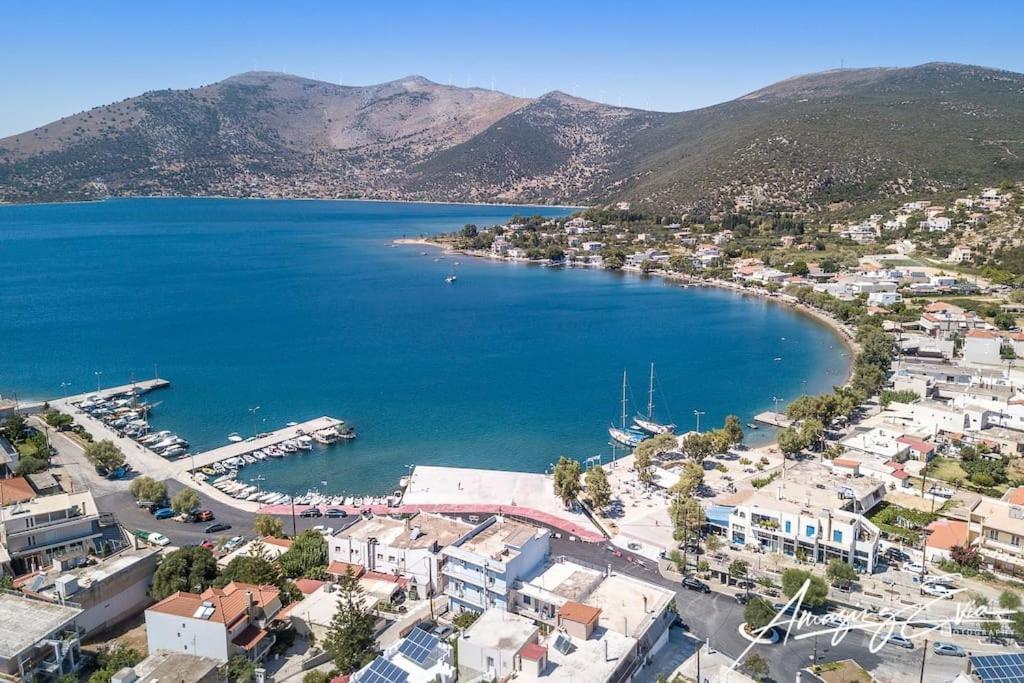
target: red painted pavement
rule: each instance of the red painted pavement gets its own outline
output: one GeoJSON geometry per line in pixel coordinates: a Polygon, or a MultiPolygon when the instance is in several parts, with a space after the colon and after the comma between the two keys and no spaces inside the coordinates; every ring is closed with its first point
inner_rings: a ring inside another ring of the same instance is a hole
{"type": "MultiPolygon", "coordinates": [[[[307,505],[297,505],[293,508],[296,514],[313,507],[320,507],[321,511],[331,508],[344,510],[351,515],[369,511],[376,515],[411,514],[418,512],[430,512],[446,514],[503,514],[528,519],[543,525],[552,527],[587,542],[601,542],[606,540],[604,536],[590,529],[580,526],[562,518],[534,509],[525,507],[475,504],[423,504],[392,507],[382,505],[374,505],[357,507],[353,506],[307,505]]],[[[258,511],[263,514],[284,515],[291,515],[292,505],[272,505],[263,507],[258,511]]]]}

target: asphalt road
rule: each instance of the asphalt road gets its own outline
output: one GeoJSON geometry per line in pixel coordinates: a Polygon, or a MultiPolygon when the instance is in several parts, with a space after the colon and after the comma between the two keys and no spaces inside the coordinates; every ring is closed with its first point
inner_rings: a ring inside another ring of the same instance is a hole
{"type": "MultiPolygon", "coordinates": [[[[573,542],[563,539],[552,539],[552,555],[564,555],[593,566],[611,566],[616,571],[657,584],[675,591],[677,609],[693,636],[707,641],[712,648],[734,659],[741,657],[750,643],[738,633],[745,609],[730,596],[715,592],[706,594],[688,590],[661,576],[651,562],[645,560],[646,568],[642,569],[605,550],[604,545],[573,542]]],[[[829,636],[818,637],[817,656],[819,662],[853,659],[870,672],[888,674],[889,680],[918,681],[923,650],[921,642],[916,642],[913,651],[886,644],[878,653],[871,653],[867,646],[872,634],[853,631],[834,647],[829,636]]],[[[756,646],[749,652],[757,652],[769,663],[771,680],[788,683],[796,680],[797,672],[810,665],[815,654],[814,638],[766,646],[756,646]]],[[[926,656],[924,681],[948,681],[963,669],[963,659],[937,656],[928,651],[926,656]]],[[[671,639],[668,647],[674,647],[671,639]]]]}

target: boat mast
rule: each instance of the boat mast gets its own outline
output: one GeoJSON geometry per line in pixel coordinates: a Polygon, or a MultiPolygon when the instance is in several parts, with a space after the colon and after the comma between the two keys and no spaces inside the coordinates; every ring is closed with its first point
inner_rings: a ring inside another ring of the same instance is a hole
{"type": "Polygon", "coordinates": [[[620,425],[621,429],[626,430],[627,408],[627,375],[625,369],[623,373],[622,396],[621,421],[620,425]]]}
{"type": "Polygon", "coordinates": [[[650,368],[649,397],[647,409],[647,420],[653,420],[653,411],[654,403],[653,399],[654,395],[654,364],[652,361],[650,368]]]}

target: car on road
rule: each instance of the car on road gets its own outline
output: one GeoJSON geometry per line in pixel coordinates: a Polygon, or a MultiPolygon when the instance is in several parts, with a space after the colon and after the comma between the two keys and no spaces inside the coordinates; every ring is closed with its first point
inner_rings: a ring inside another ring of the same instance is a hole
{"type": "Polygon", "coordinates": [[[236,549],[241,546],[244,542],[244,537],[240,536],[234,536],[225,543],[223,547],[226,552],[230,552],[236,549]]]}
{"type": "Polygon", "coordinates": [[[168,519],[174,516],[175,512],[170,508],[165,507],[157,510],[153,513],[153,517],[158,520],[168,519]]]}
{"type": "Polygon", "coordinates": [[[711,589],[708,585],[696,578],[687,576],[683,578],[681,582],[682,586],[690,590],[705,593],[710,593],[711,589]]]}
{"type": "Polygon", "coordinates": [[[148,535],[147,542],[159,546],[166,546],[170,544],[170,540],[164,535],[159,533],[153,532],[148,535]]]}
{"type": "Polygon", "coordinates": [[[328,508],[325,512],[325,516],[329,518],[346,518],[348,514],[345,510],[340,509],[336,508],[328,508]]]}
{"type": "Polygon", "coordinates": [[[223,522],[219,522],[210,525],[205,528],[204,533],[211,534],[229,530],[231,529],[231,525],[223,522]]]}
{"type": "Polygon", "coordinates": [[[954,591],[942,584],[932,583],[927,583],[921,586],[920,593],[931,596],[952,599],[954,596],[954,591]]]}
{"type": "Polygon", "coordinates": [[[913,649],[914,647],[913,641],[906,637],[898,633],[892,633],[887,637],[886,642],[901,647],[908,649],[913,649]]]}
{"type": "Polygon", "coordinates": [[[893,562],[897,563],[910,562],[912,559],[907,553],[897,548],[891,547],[884,552],[885,558],[893,562]]]}
{"type": "Polygon", "coordinates": [[[748,604],[751,600],[758,596],[754,594],[749,592],[742,592],[744,593],[739,593],[734,596],[735,601],[740,605],[744,605],[748,604]]]}
{"type": "Polygon", "coordinates": [[[845,628],[849,623],[845,616],[837,613],[829,613],[824,615],[820,619],[820,623],[824,626],[835,628],[845,628]]]}
{"type": "Polygon", "coordinates": [[[195,513],[192,518],[194,522],[206,522],[213,521],[215,518],[213,511],[208,509],[203,509],[195,513]]]}
{"type": "Polygon", "coordinates": [[[914,574],[922,574],[926,575],[928,572],[927,568],[922,564],[917,562],[906,562],[901,567],[902,571],[914,574]]]}
{"type": "Polygon", "coordinates": [[[317,507],[311,507],[304,510],[300,513],[300,517],[305,518],[318,518],[322,516],[321,510],[317,507]]]}
{"type": "Polygon", "coordinates": [[[935,654],[942,655],[960,657],[966,657],[966,651],[961,647],[952,643],[937,641],[933,645],[933,651],[935,654]]]}
{"type": "Polygon", "coordinates": [[[216,545],[212,540],[208,539],[204,539],[200,544],[200,546],[209,550],[215,549],[216,545]]]}

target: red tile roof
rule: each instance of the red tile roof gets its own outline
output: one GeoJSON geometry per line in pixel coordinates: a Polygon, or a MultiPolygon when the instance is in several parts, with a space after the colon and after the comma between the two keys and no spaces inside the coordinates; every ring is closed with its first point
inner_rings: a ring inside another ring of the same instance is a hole
{"type": "Polygon", "coordinates": [[[897,439],[897,443],[903,444],[908,446],[912,449],[919,452],[927,454],[935,450],[935,446],[931,443],[910,437],[901,437],[897,439]]]}
{"type": "Polygon", "coordinates": [[[844,458],[836,458],[832,461],[834,465],[842,467],[851,467],[855,468],[860,466],[860,462],[856,460],[844,458]]]}
{"type": "Polygon", "coordinates": [[[251,651],[254,647],[268,635],[267,631],[254,625],[249,625],[237,636],[232,641],[233,644],[247,651],[251,651]]]}
{"type": "Polygon", "coordinates": [[[533,661],[542,661],[547,655],[547,649],[537,643],[530,642],[519,651],[522,658],[533,661]]]}
{"type": "Polygon", "coordinates": [[[205,601],[211,603],[215,611],[205,620],[229,625],[234,624],[245,614],[247,607],[247,594],[252,594],[253,606],[263,608],[279,597],[279,589],[265,584],[260,586],[235,582],[231,582],[222,589],[210,588],[200,594],[177,592],[154,605],[149,609],[161,613],[192,618],[205,601]]]}
{"type": "Polygon", "coordinates": [[[330,575],[342,576],[350,572],[356,577],[362,576],[365,572],[365,568],[361,565],[337,561],[332,561],[327,568],[326,573],[330,575]]]}
{"type": "Polygon", "coordinates": [[[36,497],[36,493],[27,480],[23,477],[15,477],[7,479],[0,479],[0,504],[5,505],[11,505],[30,500],[36,497]]]}
{"type": "Polygon", "coordinates": [[[1015,488],[1009,490],[1006,495],[1006,499],[1009,503],[1017,505],[1024,505],[1024,486],[1015,488]]]}
{"type": "Polygon", "coordinates": [[[601,610],[598,608],[572,601],[568,601],[559,608],[558,616],[563,619],[579,623],[588,624],[597,620],[600,616],[601,610]]]}
{"type": "Polygon", "coordinates": [[[287,549],[291,547],[292,543],[292,539],[278,538],[270,536],[265,536],[267,537],[263,537],[262,542],[265,544],[273,545],[285,548],[287,549]]]}
{"type": "Polygon", "coordinates": [[[993,339],[997,337],[995,333],[991,331],[978,329],[972,329],[966,333],[966,338],[974,338],[993,339]]]}
{"type": "Polygon", "coordinates": [[[306,578],[302,578],[295,581],[296,587],[305,595],[311,594],[324,585],[325,582],[306,578]]]}
{"type": "Polygon", "coordinates": [[[955,545],[964,544],[967,539],[968,526],[967,522],[945,519],[934,520],[925,529],[930,532],[925,544],[929,547],[947,550],[955,545]]]}

